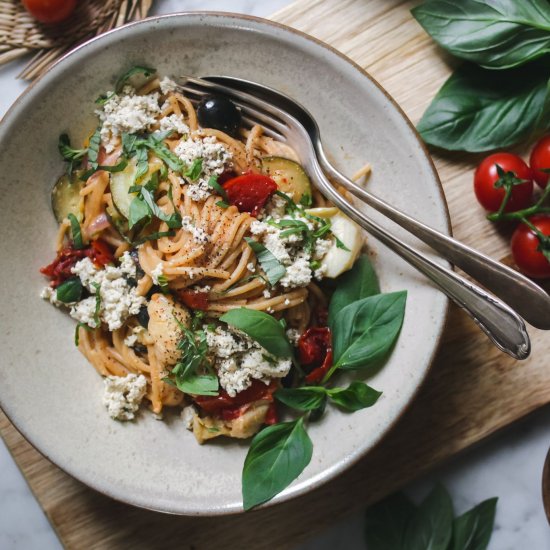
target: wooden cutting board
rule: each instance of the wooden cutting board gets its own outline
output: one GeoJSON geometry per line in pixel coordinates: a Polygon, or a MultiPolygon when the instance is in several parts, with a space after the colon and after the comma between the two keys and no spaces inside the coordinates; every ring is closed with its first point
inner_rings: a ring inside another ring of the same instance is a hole
{"type": "MultiPolygon", "coordinates": [[[[496,350],[464,314],[452,308],[444,340],[432,371],[414,403],[388,436],[364,459],[337,479],[294,501],[244,515],[212,519],[168,516],[127,506],[96,493],[69,477],[45,459],[23,439],[4,416],[0,415],[0,432],[65,546],[70,549],[94,548],[101,549],[174,547],[182,549],[260,549],[289,548],[345,513],[373,502],[427,471],[435,465],[540,407],[550,402],[550,334],[531,329],[533,355],[521,364],[496,350]]],[[[418,2],[392,0],[302,0],[274,15],[273,19],[308,33],[332,45],[369,71],[396,99],[415,123],[451,69],[452,61],[437,49],[411,16],[409,9],[418,2]]],[[[478,158],[472,155],[433,153],[445,191],[456,237],[498,258],[508,259],[507,237],[485,220],[483,212],[476,205],[471,188],[472,170],[478,158]]]]}

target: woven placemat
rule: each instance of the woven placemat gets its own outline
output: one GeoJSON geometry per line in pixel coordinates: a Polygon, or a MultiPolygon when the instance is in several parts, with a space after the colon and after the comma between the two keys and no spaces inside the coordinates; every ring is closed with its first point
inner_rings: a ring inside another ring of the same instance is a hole
{"type": "Polygon", "coordinates": [[[32,80],[44,72],[59,57],[78,44],[92,37],[129,22],[146,17],[154,0],[95,0],[79,1],[73,14],[66,20],[58,24],[46,25],[35,20],[23,7],[20,0],[0,0],[0,66],[29,53],[35,53],[18,78],[32,80]]]}

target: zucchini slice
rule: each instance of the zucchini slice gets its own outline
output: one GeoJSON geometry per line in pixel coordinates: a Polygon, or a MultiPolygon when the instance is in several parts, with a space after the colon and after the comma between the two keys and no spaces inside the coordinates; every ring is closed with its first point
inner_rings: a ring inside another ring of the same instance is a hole
{"type": "Polygon", "coordinates": [[[110,175],[110,188],[112,200],[114,205],[118,211],[124,218],[128,219],[130,212],[130,204],[137,194],[133,193],[129,193],[129,189],[134,185],[136,172],[137,172],[137,163],[134,157],[129,162],[125,169],[123,171],[112,173],[110,175]]]}
{"type": "Polygon", "coordinates": [[[62,223],[67,216],[72,213],[76,217],[79,222],[82,221],[83,215],[82,211],[83,201],[80,192],[85,184],[79,178],[81,172],[74,172],[70,178],[66,173],[58,179],[53,188],[51,194],[51,202],[54,215],[58,223],[62,223]]]}
{"type": "Polygon", "coordinates": [[[279,190],[286,194],[291,195],[294,201],[298,203],[304,195],[311,195],[311,183],[309,178],[299,163],[282,157],[272,156],[262,158],[261,163],[262,172],[272,178],[278,186],[279,190]]]}

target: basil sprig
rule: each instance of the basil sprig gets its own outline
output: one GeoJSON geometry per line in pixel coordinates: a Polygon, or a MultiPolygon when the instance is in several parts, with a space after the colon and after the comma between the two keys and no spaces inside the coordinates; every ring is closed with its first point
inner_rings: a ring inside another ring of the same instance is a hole
{"type": "Polygon", "coordinates": [[[418,125],[418,129],[426,143],[450,150],[480,152],[514,145],[550,127],[550,3],[546,0],[531,0],[527,2],[512,0],[464,0],[457,2],[446,0],[430,0],[412,10],[412,14],[435,40],[452,54],[469,61],[457,69],[439,91],[418,125]]]}
{"type": "Polygon", "coordinates": [[[292,347],[287,337],[283,326],[272,316],[264,312],[241,307],[241,308],[231,310],[220,317],[220,321],[224,322],[233,327],[245,333],[275,357],[288,358],[292,357],[293,353],[292,347]]]}
{"type": "Polygon", "coordinates": [[[243,467],[242,480],[243,507],[247,510],[269,500],[283,490],[298,477],[309,463],[312,457],[313,445],[304,427],[304,418],[295,421],[276,424],[265,428],[255,435],[252,441],[243,467]]]}
{"type": "Polygon", "coordinates": [[[326,396],[334,403],[346,411],[354,412],[374,405],[382,394],[361,381],[354,381],[346,388],[341,387],[331,388],[327,388],[320,386],[306,386],[294,388],[282,388],[276,391],[274,395],[280,401],[286,405],[297,410],[308,411],[317,410],[322,406],[326,396]]]}
{"type": "Polygon", "coordinates": [[[156,73],[156,69],[143,66],[133,66],[120,76],[115,83],[115,91],[117,94],[121,92],[126,84],[131,84],[134,88],[138,87],[156,73]]]}
{"type": "Polygon", "coordinates": [[[369,550],[424,550],[428,547],[432,550],[486,550],[491,538],[494,522],[497,499],[493,498],[486,500],[455,519],[451,498],[443,486],[438,484],[418,507],[401,492],[388,497],[367,510],[365,535],[369,550]]]}
{"type": "Polygon", "coordinates": [[[71,227],[71,236],[73,243],[74,248],[79,249],[85,248],[84,247],[82,235],[81,227],[76,217],[73,213],[69,213],[67,217],[68,217],[71,227]]]}
{"type": "Polygon", "coordinates": [[[88,148],[80,149],[72,149],[69,136],[65,133],[59,136],[58,145],[58,149],[61,155],[66,162],[67,160],[67,171],[70,176],[73,171],[75,166],[76,165],[81,162],[88,152],[88,148]]]}
{"type": "Polygon", "coordinates": [[[491,69],[502,69],[515,67],[538,58],[550,52],[550,6],[547,0],[530,0],[526,1],[510,0],[488,1],[482,2],[478,0],[430,0],[411,10],[415,18],[438,44],[453,55],[491,69]]]}
{"type": "Polygon", "coordinates": [[[458,68],[445,83],[439,91],[417,125],[417,129],[427,143],[449,150],[459,150],[478,152],[511,146],[550,126],[550,70],[541,63],[537,62],[524,67],[507,71],[490,71],[467,63],[458,68]]]}
{"type": "Polygon", "coordinates": [[[266,248],[263,244],[249,237],[245,237],[245,240],[254,252],[270,284],[274,285],[286,274],[286,268],[274,255],[271,251],[266,248]]]}

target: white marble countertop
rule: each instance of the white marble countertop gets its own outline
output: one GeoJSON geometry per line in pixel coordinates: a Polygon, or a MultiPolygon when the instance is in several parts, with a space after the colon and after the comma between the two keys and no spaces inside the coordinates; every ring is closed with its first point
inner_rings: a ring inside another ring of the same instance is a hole
{"type": "MultiPolygon", "coordinates": [[[[462,512],[480,501],[493,496],[499,496],[495,530],[490,546],[490,550],[545,550],[550,548],[550,528],[544,515],[541,498],[541,475],[544,459],[550,443],[550,409],[548,407],[472,450],[456,458],[452,462],[406,489],[413,498],[419,499],[431,488],[435,480],[440,480],[447,486],[454,500],[456,512],[462,512]]],[[[0,442],[0,550],[56,550],[61,548],[59,541],[2,441],[0,442]]],[[[186,10],[223,10],[265,16],[290,3],[290,0],[157,0],[155,14],[186,10]]],[[[299,550],[357,550],[365,548],[363,533],[363,511],[342,519],[304,544],[299,545],[299,550]]],[[[23,64],[17,62],[0,69],[0,115],[4,113],[27,85],[15,78],[23,64]]]]}

